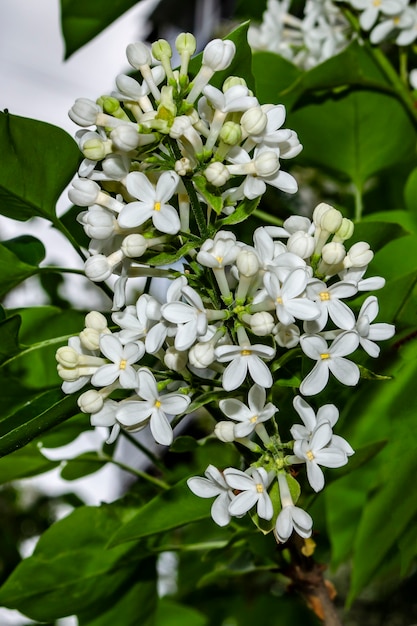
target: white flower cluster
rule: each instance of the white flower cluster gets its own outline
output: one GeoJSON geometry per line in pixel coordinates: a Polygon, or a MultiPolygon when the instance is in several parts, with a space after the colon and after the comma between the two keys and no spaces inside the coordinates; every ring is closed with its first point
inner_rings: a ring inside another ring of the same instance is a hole
{"type": "Polygon", "coordinates": [[[271,523],[278,541],[286,541],[294,530],[303,537],[311,535],[312,519],[296,504],[300,490],[290,471],[292,465],[305,464],[308,482],[315,491],[324,488],[322,467],[342,467],[353,451],[346,441],[332,432],[339,415],[335,405],[323,405],[316,414],[300,395],[295,398],[294,407],[304,425],[291,426],[287,441],[281,441],[276,416],[278,409],[266,396],[276,389],[281,365],[291,366],[302,396],[312,396],[324,390],[331,373],[342,384],[356,386],[361,375],[357,364],[346,358],[360,347],[371,357],[379,356],[377,341],[391,338],[395,329],[389,324],[373,323],[378,313],[378,299],[370,294],[359,309],[354,300],[357,294],[382,288],[384,278],[363,278],[373,254],[366,242],[357,242],[348,249],[344,244],[353,234],[353,223],[324,202],[316,207],[311,218],[292,216],[279,226],[263,226],[254,230],[252,245],[239,240],[226,226],[247,218],[268,185],[293,193],[298,188],[293,177],[280,169],[280,159],[296,155],[302,149],[295,132],[282,128],[286,114],[283,105],[260,105],[241,78],[228,77],[220,90],[207,83],[216,71],[230,66],[235,51],[233,42],[216,40],[207,45],[193,82],[186,71],[196,43],[190,34],[181,34],[175,42],[182,61],[179,71],[171,68],[169,43],[159,40],[151,49],[159,64],[153,63],[150,50],[143,44],[130,44],[127,59],[144,77],[141,84],[129,76],[118,76],[117,92],[96,102],[80,99],[69,112],[73,120],[96,129],[76,133],[85,158],[69,195],[72,201],[87,208],[79,218],[91,240],[85,274],[96,283],[117,275],[111,329],[105,316],[95,311],[87,314],[83,331],[56,352],[64,393],[82,392],[78,399],[80,410],[91,415],[91,425],[110,428],[109,442],[114,441],[121,430],[136,432],[148,425],[157,444],[170,445],[174,439],[172,417],[177,421],[208,397],[214,413],[221,411],[227,419],[218,420],[214,433],[221,442],[238,442],[259,456],[247,470],[206,468],[206,478],[189,478],[190,490],[202,497],[217,496],[212,508],[213,518],[220,526],[256,507],[258,517],[271,523]],[[151,286],[132,304],[126,304],[125,284],[137,275],[151,278],[151,286]],[[308,375],[302,381],[299,366],[303,354],[314,363],[308,375]],[[167,289],[153,290],[156,278],[167,277],[167,289]]]}
{"type": "Polygon", "coordinates": [[[304,14],[302,19],[290,13],[290,0],[268,0],[261,24],[257,26],[252,24],[249,30],[249,41],[253,50],[264,50],[274,52],[287,59],[299,67],[307,70],[321,63],[340,52],[347,46],[351,39],[351,29],[348,22],[336,4],[330,0],[307,0],[304,7],[304,14]]]}

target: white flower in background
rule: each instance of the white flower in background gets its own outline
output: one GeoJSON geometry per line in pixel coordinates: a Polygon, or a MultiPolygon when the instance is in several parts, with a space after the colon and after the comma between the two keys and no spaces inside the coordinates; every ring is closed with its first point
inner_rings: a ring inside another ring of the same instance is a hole
{"type": "Polygon", "coordinates": [[[212,505],[211,510],[211,515],[215,523],[221,526],[225,526],[230,522],[231,516],[229,512],[229,505],[233,496],[232,490],[226,482],[222,473],[213,465],[209,465],[205,472],[206,478],[198,477],[192,477],[187,480],[188,486],[193,493],[199,497],[208,498],[217,496],[212,505]]]}
{"type": "Polygon", "coordinates": [[[406,8],[409,0],[402,0],[401,6],[395,14],[391,16],[391,15],[380,21],[372,30],[370,34],[370,40],[372,44],[378,44],[390,37],[393,33],[404,30],[409,29],[413,26],[413,16],[409,14],[406,8]]]}
{"type": "Polygon", "coordinates": [[[91,382],[94,386],[103,387],[109,385],[119,379],[122,388],[135,388],[137,385],[137,372],[133,365],[141,359],[145,351],[145,346],[140,342],[123,344],[115,335],[105,334],[100,337],[100,350],[104,356],[113,363],[100,366],[92,377],[91,382]]]}
{"type": "Polygon", "coordinates": [[[252,345],[248,343],[247,345],[238,346],[234,345],[226,345],[216,346],[215,353],[216,358],[219,363],[230,362],[223,373],[222,382],[223,387],[226,391],[230,391],[239,387],[245,380],[248,371],[254,382],[267,388],[271,387],[273,383],[271,372],[263,360],[264,359],[268,360],[274,357],[275,352],[274,348],[261,344],[256,344],[252,345]]]}
{"type": "Polygon", "coordinates": [[[331,441],[333,433],[329,422],[325,421],[315,427],[311,436],[308,440],[304,439],[297,439],[294,443],[294,455],[299,459],[292,462],[306,462],[307,478],[312,488],[317,492],[321,490],[324,486],[324,474],[319,465],[332,468],[341,467],[346,464],[348,460],[347,455],[340,447],[332,445],[331,441]]]}
{"type": "Polygon", "coordinates": [[[141,368],[138,372],[138,395],[143,400],[138,400],[126,401],[122,404],[117,412],[117,420],[124,426],[137,428],[141,424],[149,421],[150,428],[155,441],[163,445],[170,445],[173,440],[173,435],[172,428],[168,419],[168,415],[175,416],[184,413],[191,401],[190,397],[184,394],[176,393],[159,394],[156,381],[150,370],[146,368],[141,368]]]}
{"type": "Polygon", "coordinates": [[[223,473],[226,483],[233,489],[238,489],[241,493],[235,496],[229,505],[229,513],[233,516],[241,517],[254,506],[257,505],[257,513],[260,518],[270,520],[273,515],[273,506],[271,500],[267,491],[274,477],[274,472],[268,472],[262,467],[258,468],[249,468],[246,473],[234,468],[226,468],[223,473]]]}
{"type": "Polygon", "coordinates": [[[257,383],[250,388],[248,395],[248,407],[239,400],[232,398],[224,399],[219,402],[219,406],[223,413],[229,418],[239,423],[234,426],[234,433],[235,437],[240,438],[250,435],[255,429],[257,425],[270,419],[278,410],[276,406],[269,402],[265,405],[266,397],[266,390],[257,383]]]}
{"type": "Polygon", "coordinates": [[[313,522],[311,516],[302,509],[294,505],[288,485],[287,479],[285,473],[278,473],[278,479],[281,503],[282,508],[277,517],[275,528],[275,534],[277,538],[281,543],[285,543],[290,537],[293,531],[303,538],[307,538],[311,536],[313,522]]]}
{"type": "Polygon", "coordinates": [[[131,172],[126,178],[126,186],[129,193],[139,201],[129,203],[123,208],[118,217],[118,222],[121,228],[133,228],[144,224],[148,219],[152,219],[155,228],[162,232],[169,234],[175,234],[179,232],[180,228],[180,222],[178,214],[175,208],[167,203],[176,191],[179,181],[179,177],[175,171],[165,171],[160,176],[155,186],[150,182],[148,177],[142,172],[131,172]]]}
{"type": "Polygon", "coordinates": [[[267,292],[274,302],[276,309],[276,314],[279,321],[283,324],[288,325],[294,323],[295,319],[310,320],[317,318],[320,313],[318,306],[310,299],[306,297],[302,297],[307,283],[307,275],[303,268],[293,270],[281,284],[277,275],[272,271],[265,272],[264,283],[267,292]]]}
{"type": "Polygon", "coordinates": [[[351,297],[357,293],[357,287],[352,283],[343,281],[327,286],[325,282],[314,279],[309,282],[306,289],[307,296],[316,303],[320,311],[320,315],[312,321],[307,321],[304,326],[305,331],[312,334],[319,332],[326,326],[329,315],[337,328],[344,330],[352,330],[355,324],[355,316],[348,306],[341,299],[351,297]]]}
{"type": "Polygon", "coordinates": [[[338,381],[345,385],[354,386],[358,383],[360,375],[358,366],[344,357],[350,354],[356,350],[359,344],[359,340],[357,334],[351,331],[346,331],[337,336],[329,348],[324,338],[318,335],[304,335],[300,337],[300,344],[303,351],[309,358],[316,360],[316,364],[300,385],[300,392],[304,395],[313,395],[318,393],[323,390],[327,383],[329,378],[329,371],[333,374],[338,381]]]}
{"type": "Polygon", "coordinates": [[[389,339],[395,334],[395,326],[387,323],[380,323],[372,324],[373,320],[377,317],[379,310],[378,301],[375,296],[369,296],[363,303],[358,316],[355,329],[359,336],[359,342],[363,349],[372,357],[377,358],[380,352],[380,347],[374,342],[389,339]]]}
{"type": "Polygon", "coordinates": [[[362,12],[360,16],[360,25],[362,29],[369,30],[373,27],[377,20],[380,13],[389,16],[398,14],[403,9],[403,3],[399,0],[350,0],[350,4],[356,9],[362,12]]]}

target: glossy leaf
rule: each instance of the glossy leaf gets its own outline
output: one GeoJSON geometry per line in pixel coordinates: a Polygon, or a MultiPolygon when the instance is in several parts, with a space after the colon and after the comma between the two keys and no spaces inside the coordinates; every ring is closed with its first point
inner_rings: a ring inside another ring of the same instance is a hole
{"type": "Polygon", "coordinates": [[[106,459],[100,458],[99,454],[95,452],[87,452],[65,462],[60,474],[64,480],[71,481],[89,475],[98,471],[109,461],[106,459]]]}
{"type": "Polygon", "coordinates": [[[25,262],[20,260],[18,256],[7,246],[7,242],[0,243],[0,271],[2,278],[0,285],[0,298],[4,297],[7,293],[25,280],[37,273],[38,269],[36,266],[30,265],[25,262]]]}
{"type": "Polygon", "coordinates": [[[177,626],[181,623],[181,626],[205,626],[209,623],[207,617],[195,609],[178,603],[168,598],[161,598],[158,604],[155,619],[155,626],[177,626]]]}
{"type": "Polygon", "coordinates": [[[72,396],[64,396],[60,389],[52,389],[38,395],[34,398],[28,401],[20,408],[0,421],[0,455],[4,456],[24,446],[35,438],[40,434],[55,425],[69,418],[79,411],[76,402],[76,397],[72,396]]]}
{"type": "Polygon", "coordinates": [[[24,235],[2,242],[2,244],[17,256],[21,261],[30,265],[37,266],[44,260],[46,252],[44,244],[38,239],[30,235],[24,235]]]}
{"type": "Polygon", "coordinates": [[[169,530],[196,521],[210,517],[211,500],[200,498],[194,495],[187,486],[186,481],[182,480],[169,490],[162,493],[143,506],[133,518],[123,526],[118,531],[110,540],[110,545],[115,545],[169,530]]]}
{"type": "Polygon", "coordinates": [[[7,456],[0,458],[0,485],[14,480],[44,473],[51,470],[60,464],[59,462],[48,460],[41,452],[37,444],[31,443],[7,456]]]}
{"type": "Polygon", "coordinates": [[[117,599],[131,581],[138,563],[147,556],[146,550],[132,550],[130,545],[105,550],[105,545],[109,536],[119,527],[124,513],[115,505],[104,505],[100,507],[80,507],[48,529],[41,537],[32,556],[22,561],[0,590],[0,604],[8,608],[16,608],[33,619],[41,621],[54,620],[63,616],[94,609],[98,613],[112,606],[117,599]]]}
{"type": "Polygon", "coordinates": [[[286,92],[297,79],[305,73],[287,60],[281,56],[272,52],[262,52],[253,52],[252,63],[252,67],[256,83],[256,95],[261,104],[273,103],[277,104],[279,103],[287,105],[291,101],[289,97],[286,97],[286,92]],[[270,80],[272,75],[275,80],[270,80]]]}
{"type": "Polygon", "coordinates": [[[0,152],[8,157],[3,162],[0,171],[0,213],[8,217],[23,221],[35,216],[39,216],[54,221],[56,203],[60,195],[72,178],[79,163],[79,151],[75,142],[65,131],[48,123],[9,114],[8,112],[0,112],[0,152]]]}
{"type": "Polygon", "coordinates": [[[141,0],[114,0],[109,3],[104,3],[99,0],[90,0],[86,2],[82,0],[61,0],[61,25],[65,43],[65,59],[66,59],[96,36],[125,12],[141,0]]]}
{"type": "Polygon", "coordinates": [[[20,349],[18,337],[21,324],[21,316],[16,314],[1,321],[0,324],[0,366],[12,356],[19,353],[20,349]]]}

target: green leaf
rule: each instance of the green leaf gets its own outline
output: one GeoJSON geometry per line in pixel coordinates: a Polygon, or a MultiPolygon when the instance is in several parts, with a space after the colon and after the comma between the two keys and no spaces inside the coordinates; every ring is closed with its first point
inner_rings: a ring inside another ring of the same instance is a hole
{"type": "Polygon", "coordinates": [[[100,0],[89,0],[86,2],[83,0],[61,0],[61,23],[65,44],[65,59],[67,59],[76,51],[92,39],[129,9],[140,2],[140,0],[112,0],[112,2],[104,3],[100,0]]]}
{"type": "Polygon", "coordinates": [[[203,196],[204,200],[208,206],[213,208],[216,214],[220,214],[223,208],[223,199],[221,193],[217,188],[210,185],[205,177],[201,175],[196,175],[192,178],[194,185],[199,192],[203,196]]]}
{"type": "Polygon", "coordinates": [[[256,209],[260,201],[260,197],[250,200],[246,199],[238,205],[233,213],[217,222],[216,227],[221,228],[227,225],[231,225],[239,223],[247,219],[256,209]]]}
{"type": "Polygon", "coordinates": [[[60,447],[68,444],[75,440],[80,434],[91,428],[88,416],[84,413],[79,413],[71,418],[62,423],[60,423],[38,437],[37,442],[45,449],[60,447]]]}
{"type": "Polygon", "coordinates": [[[43,456],[36,444],[32,443],[20,449],[5,457],[0,458],[0,485],[18,479],[37,475],[49,471],[60,464],[59,462],[50,460],[43,456]]]}
{"type": "Polygon", "coordinates": [[[23,235],[16,238],[2,242],[2,244],[12,252],[23,262],[33,266],[37,266],[44,260],[46,252],[44,245],[41,241],[34,237],[29,235],[23,235]]]}
{"type": "Polygon", "coordinates": [[[78,479],[96,472],[108,463],[108,459],[101,458],[98,453],[92,452],[87,452],[65,462],[60,474],[64,480],[70,481],[78,479]]]}
{"type": "Polygon", "coordinates": [[[0,245],[0,271],[2,278],[0,285],[0,298],[4,297],[8,292],[25,280],[38,272],[38,268],[21,261],[17,255],[6,245],[10,242],[2,242],[0,245]]]}
{"type": "Polygon", "coordinates": [[[14,315],[7,318],[0,322],[0,366],[10,358],[10,357],[19,353],[21,349],[19,345],[18,337],[21,324],[21,315],[14,315]]]}
{"type": "Polygon", "coordinates": [[[344,95],[317,98],[316,101],[298,109],[289,115],[288,124],[291,128],[296,128],[304,148],[299,157],[300,163],[321,167],[349,179],[360,191],[369,177],[400,162],[407,161],[413,163],[415,159],[416,132],[408,115],[398,100],[386,94],[366,90],[352,91],[344,95]]]}
{"type": "Polygon", "coordinates": [[[52,221],[56,220],[55,211],[56,203],[60,195],[72,178],[78,166],[80,155],[76,142],[63,130],[47,123],[0,112],[0,152],[7,156],[0,170],[0,213],[11,218],[24,221],[37,215],[52,221]]]}
{"type": "Polygon", "coordinates": [[[161,598],[158,604],[155,621],[155,626],[206,626],[208,623],[208,618],[195,609],[187,606],[182,605],[168,598],[161,598]]]}
{"type": "Polygon", "coordinates": [[[170,265],[181,259],[183,257],[191,250],[196,247],[196,242],[192,240],[188,241],[177,250],[171,253],[169,252],[164,252],[156,254],[144,255],[143,257],[143,261],[152,266],[170,265]]]}
{"type": "Polygon", "coordinates": [[[27,402],[13,413],[0,421],[0,456],[6,455],[24,446],[40,434],[55,425],[69,418],[78,412],[76,397],[72,396],[64,396],[60,389],[53,389],[42,393],[27,402]]]}
{"type": "Polygon", "coordinates": [[[41,621],[51,621],[63,616],[94,610],[96,614],[110,608],[134,579],[138,562],[146,558],[146,551],[123,546],[105,550],[107,541],[123,521],[124,514],[118,505],[103,505],[99,507],[80,507],[65,518],[54,524],[42,535],[32,556],[22,561],[0,589],[0,604],[5,607],[17,609],[33,619],[41,621]]]}
{"type": "Polygon", "coordinates": [[[256,95],[260,103],[264,104],[273,103],[278,103],[287,104],[289,100],[285,97],[285,93],[290,87],[304,72],[283,57],[273,52],[254,52],[252,58],[252,69],[255,77],[256,85],[256,95]],[[270,79],[273,75],[273,80],[270,79]]]}
{"type": "Polygon", "coordinates": [[[394,223],[388,220],[380,221],[373,215],[354,225],[355,229],[352,238],[348,240],[347,247],[351,247],[355,242],[364,241],[370,244],[371,249],[375,252],[394,240],[410,234],[400,224],[394,223]]]}
{"type": "Polygon", "coordinates": [[[196,521],[210,517],[210,510],[212,501],[195,496],[188,487],[184,479],[168,490],[160,494],[143,506],[133,518],[123,526],[110,540],[110,545],[115,545],[169,530],[196,521]]]}

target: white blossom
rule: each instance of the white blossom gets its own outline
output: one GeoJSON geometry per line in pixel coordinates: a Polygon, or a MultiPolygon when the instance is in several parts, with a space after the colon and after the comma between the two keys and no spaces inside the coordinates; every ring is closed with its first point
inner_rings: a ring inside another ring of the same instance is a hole
{"type": "Polygon", "coordinates": [[[229,418],[239,423],[234,426],[234,433],[237,438],[245,437],[251,434],[255,429],[257,425],[269,420],[278,410],[276,406],[269,402],[265,405],[266,399],[266,392],[263,386],[256,384],[250,388],[248,395],[248,407],[239,400],[234,398],[230,398],[224,399],[219,402],[219,406],[223,413],[229,418]]]}
{"type": "Polygon", "coordinates": [[[135,388],[137,384],[137,373],[133,365],[141,359],[145,351],[143,343],[139,342],[123,344],[115,335],[105,334],[100,337],[100,351],[113,363],[104,365],[98,368],[91,380],[92,384],[99,387],[103,387],[109,385],[118,379],[122,388],[135,388]]]}
{"type": "Polygon", "coordinates": [[[217,361],[222,363],[231,361],[223,373],[222,380],[223,387],[226,391],[230,391],[239,387],[245,380],[248,370],[254,382],[267,388],[272,386],[273,381],[271,373],[263,359],[269,360],[274,356],[275,352],[274,348],[261,344],[249,344],[240,346],[232,345],[225,345],[217,346],[215,350],[215,354],[217,361]]]}
{"type": "Polygon", "coordinates": [[[234,468],[226,468],[223,473],[226,482],[232,489],[236,489],[241,492],[233,498],[229,505],[229,512],[232,516],[236,516],[240,517],[250,510],[256,503],[258,516],[263,519],[270,520],[273,516],[273,506],[271,500],[267,491],[274,477],[273,471],[269,473],[262,467],[257,468],[249,468],[246,473],[234,468]]]}
{"type": "Polygon", "coordinates": [[[225,526],[230,522],[231,516],[228,509],[231,500],[233,496],[232,490],[226,482],[222,473],[212,465],[209,465],[205,472],[206,478],[198,477],[192,477],[187,480],[188,486],[193,493],[199,497],[208,498],[217,496],[212,505],[211,510],[211,515],[216,524],[220,526],[225,526]]]}

